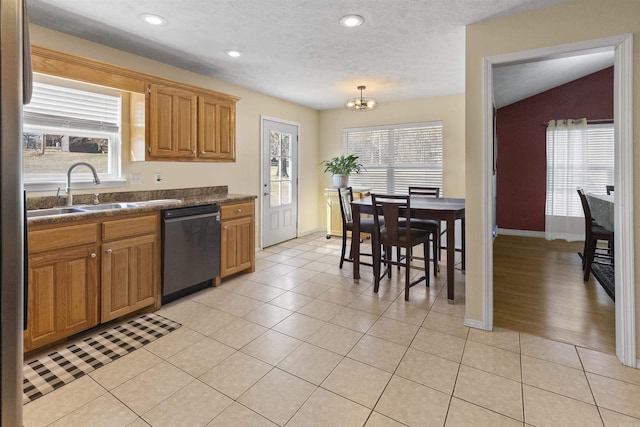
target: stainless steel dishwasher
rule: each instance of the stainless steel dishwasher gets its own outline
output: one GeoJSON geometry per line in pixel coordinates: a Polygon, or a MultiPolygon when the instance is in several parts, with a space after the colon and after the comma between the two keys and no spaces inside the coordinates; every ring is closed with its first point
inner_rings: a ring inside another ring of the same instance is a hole
{"type": "Polygon", "coordinates": [[[162,258],[162,303],[168,302],[203,288],[211,285],[211,280],[219,275],[220,261],[220,219],[219,206],[214,204],[172,209],[163,211],[162,229],[163,233],[162,258]]]}

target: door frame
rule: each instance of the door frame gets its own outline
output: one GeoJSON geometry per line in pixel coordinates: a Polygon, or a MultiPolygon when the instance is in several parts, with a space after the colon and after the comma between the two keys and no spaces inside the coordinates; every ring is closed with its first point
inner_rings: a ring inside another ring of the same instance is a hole
{"type": "Polygon", "coordinates": [[[615,233],[618,237],[615,241],[615,252],[618,259],[615,280],[616,355],[624,365],[635,367],[640,365],[636,359],[635,269],[634,263],[633,170],[633,34],[626,34],[617,36],[488,57],[483,58],[483,113],[484,133],[483,137],[484,159],[484,169],[483,184],[485,196],[482,200],[483,206],[484,227],[482,252],[485,276],[483,282],[484,308],[483,329],[493,330],[493,225],[495,221],[493,209],[494,192],[493,183],[493,139],[494,135],[493,118],[493,83],[492,66],[500,64],[531,61],[547,57],[568,55],[572,52],[596,49],[613,49],[615,53],[614,68],[614,113],[615,151],[615,233]]]}
{"type": "Polygon", "coordinates": [[[264,156],[265,154],[263,136],[264,130],[264,121],[270,121],[277,122],[297,127],[298,139],[294,142],[297,146],[296,170],[297,176],[295,184],[296,200],[296,237],[300,236],[300,220],[299,197],[299,192],[300,160],[301,156],[300,149],[300,138],[301,126],[299,122],[296,122],[265,115],[260,115],[260,163],[259,206],[260,230],[259,247],[261,251],[264,248],[263,243],[262,211],[265,194],[263,190],[264,184],[263,180],[264,174],[264,156]]]}

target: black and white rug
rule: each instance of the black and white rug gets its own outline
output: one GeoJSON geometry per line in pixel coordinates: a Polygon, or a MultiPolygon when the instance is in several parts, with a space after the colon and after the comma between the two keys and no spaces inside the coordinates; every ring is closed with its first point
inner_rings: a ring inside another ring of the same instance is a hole
{"type": "Polygon", "coordinates": [[[23,393],[23,404],[28,403],[52,391],[153,341],[179,328],[182,325],[155,313],[149,313],[125,322],[74,343],[62,350],[56,351],[28,362],[24,366],[23,393]]]}

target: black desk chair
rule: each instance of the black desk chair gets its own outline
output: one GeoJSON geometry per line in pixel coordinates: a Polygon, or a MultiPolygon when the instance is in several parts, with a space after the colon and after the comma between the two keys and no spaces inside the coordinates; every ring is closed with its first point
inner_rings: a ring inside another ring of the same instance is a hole
{"type": "Polygon", "coordinates": [[[433,230],[424,230],[413,227],[414,220],[410,217],[410,196],[378,195],[372,194],[372,204],[375,213],[373,217],[375,234],[373,238],[374,284],[374,292],[378,292],[381,278],[385,275],[391,276],[391,266],[396,265],[405,268],[405,300],[409,301],[409,288],[425,280],[427,288],[429,284],[429,261],[425,255],[424,264],[425,275],[412,282],[410,280],[411,258],[409,254],[413,247],[422,244],[426,255],[428,254],[430,237],[435,238],[433,230]],[[395,260],[391,259],[392,247],[405,250],[405,257],[400,256],[395,260]],[[382,214],[384,221],[384,227],[382,224],[378,214],[382,214]],[[381,266],[384,262],[386,269],[381,274],[381,266]],[[381,250],[380,246],[384,247],[384,257],[381,250]],[[402,216],[401,211],[405,212],[402,216]]]}
{"type": "Polygon", "coordinates": [[[607,230],[598,224],[592,217],[589,204],[583,189],[577,189],[581,202],[585,219],[585,242],[583,252],[582,266],[584,271],[583,281],[588,281],[590,276],[592,263],[596,263],[613,264],[614,260],[613,247],[614,237],[614,233],[607,230]],[[599,240],[608,241],[608,248],[596,248],[599,240]]]}
{"type": "MultiPolygon", "coordinates": [[[[351,206],[351,202],[354,200],[352,187],[347,187],[345,188],[338,188],[338,194],[339,198],[342,223],[342,245],[340,263],[339,267],[342,268],[345,261],[349,262],[353,262],[352,254],[350,250],[348,259],[345,255],[347,243],[347,231],[353,232],[353,218],[351,206]]],[[[375,227],[373,218],[360,218],[360,232],[369,234],[373,236],[375,227]]],[[[373,257],[373,254],[364,253],[360,253],[360,255],[369,256],[373,257]]],[[[360,264],[371,266],[374,265],[370,263],[360,262],[360,264]]],[[[350,237],[359,239],[359,236],[352,236],[350,237]]],[[[382,221],[380,226],[384,226],[384,221],[382,221]]],[[[374,242],[372,242],[373,247],[374,242]]]]}

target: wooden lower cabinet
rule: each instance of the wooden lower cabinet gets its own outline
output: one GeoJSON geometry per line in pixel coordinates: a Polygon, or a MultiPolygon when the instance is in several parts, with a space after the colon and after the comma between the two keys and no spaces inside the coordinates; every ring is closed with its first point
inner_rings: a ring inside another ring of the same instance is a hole
{"type": "Polygon", "coordinates": [[[160,271],[160,225],[159,214],[155,213],[102,222],[102,236],[101,315],[101,321],[106,322],[155,304],[159,307],[160,271]]]}
{"type": "Polygon", "coordinates": [[[101,321],[106,322],[154,304],[157,297],[157,284],[158,278],[156,256],[159,250],[158,239],[156,235],[145,235],[103,244],[102,263],[102,270],[101,321]]]}
{"type": "Polygon", "coordinates": [[[120,219],[88,221],[78,224],[63,226],[40,226],[29,230],[28,324],[24,334],[24,352],[59,341],[97,325],[154,305],[160,307],[160,213],[146,214],[124,216],[120,219]]]}
{"type": "Polygon", "coordinates": [[[221,260],[220,277],[225,277],[246,270],[255,271],[255,203],[252,201],[238,204],[223,205],[221,208],[221,260]]]}
{"type": "Polygon", "coordinates": [[[29,236],[33,254],[28,257],[28,326],[24,334],[24,347],[25,351],[49,344],[98,325],[98,270],[98,247],[96,243],[82,244],[87,240],[93,240],[91,233],[96,227],[89,225],[62,230],[58,240],[51,240],[55,233],[50,230],[45,230],[29,236]]]}

